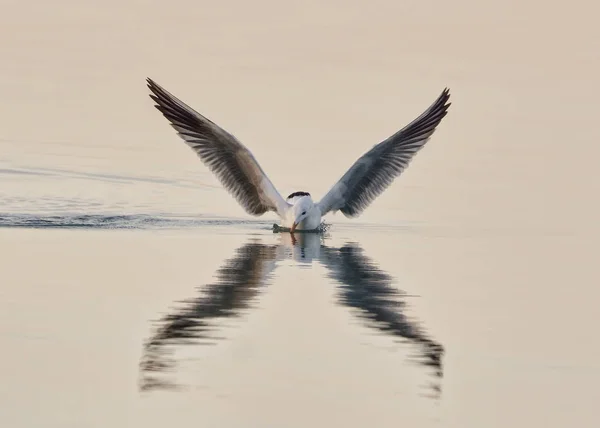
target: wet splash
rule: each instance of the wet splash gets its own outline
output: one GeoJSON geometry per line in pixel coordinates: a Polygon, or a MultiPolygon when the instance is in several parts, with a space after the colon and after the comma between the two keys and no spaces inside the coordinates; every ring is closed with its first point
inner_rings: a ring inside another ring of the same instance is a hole
{"type": "MultiPolygon", "coordinates": [[[[317,229],[309,230],[302,230],[296,229],[295,233],[310,233],[325,234],[330,230],[331,225],[324,222],[322,222],[317,229]]],[[[272,231],[275,233],[283,233],[290,232],[291,228],[281,226],[277,224],[272,224],[272,231]]]]}

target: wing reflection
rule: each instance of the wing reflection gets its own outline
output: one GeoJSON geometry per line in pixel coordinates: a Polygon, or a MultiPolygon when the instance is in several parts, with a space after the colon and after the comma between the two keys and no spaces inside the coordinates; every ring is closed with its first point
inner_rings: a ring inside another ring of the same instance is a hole
{"type": "Polygon", "coordinates": [[[160,319],[154,333],[144,346],[144,353],[140,366],[142,374],[140,385],[141,390],[156,389],[168,389],[177,388],[177,385],[166,379],[162,379],[159,375],[172,369],[175,363],[170,357],[170,348],[179,345],[203,343],[210,343],[212,329],[210,323],[216,319],[241,316],[243,311],[249,309],[265,283],[268,276],[275,266],[277,246],[250,242],[239,248],[231,259],[227,260],[217,274],[217,282],[203,287],[200,296],[183,302],[180,306],[160,319]]]}
{"type": "MultiPolygon", "coordinates": [[[[435,376],[440,379],[443,375],[442,359],[444,351],[443,346],[429,337],[417,321],[409,319],[404,312],[406,305],[406,294],[392,285],[392,277],[380,269],[367,257],[363,255],[363,251],[356,243],[337,249],[324,246],[320,260],[330,271],[329,276],[338,282],[340,287],[338,299],[341,304],[357,310],[356,312],[365,325],[386,334],[391,335],[418,346],[420,351],[416,360],[423,365],[433,367],[435,376]]],[[[431,385],[435,395],[441,392],[439,380],[431,385]]]]}
{"type": "Polygon", "coordinates": [[[152,337],[146,342],[140,368],[142,373],[140,389],[145,390],[152,389],[177,388],[175,384],[164,379],[161,375],[172,370],[175,365],[169,351],[176,346],[188,344],[209,343],[215,326],[210,323],[221,318],[232,318],[239,317],[252,308],[254,302],[266,284],[268,277],[278,261],[290,258],[305,266],[316,260],[329,270],[329,276],[339,284],[338,303],[352,309],[364,325],[382,333],[416,345],[418,352],[417,360],[420,364],[433,368],[437,380],[431,387],[436,395],[440,392],[439,383],[443,375],[442,362],[443,346],[429,337],[419,323],[406,315],[406,294],[394,287],[392,277],[378,268],[374,262],[364,255],[357,243],[337,248],[324,245],[322,234],[299,234],[292,238],[290,234],[282,233],[279,245],[268,245],[255,242],[248,243],[239,248],[231,259],[227,260],[217,274],[217,282],[201,288],[203,294],[184,303],[160,320],[152,337]]]}

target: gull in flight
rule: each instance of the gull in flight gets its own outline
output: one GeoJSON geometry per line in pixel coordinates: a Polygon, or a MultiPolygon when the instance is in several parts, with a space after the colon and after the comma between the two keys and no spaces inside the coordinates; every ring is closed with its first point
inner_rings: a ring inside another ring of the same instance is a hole
{"type": "Polygon", "coordinates": [[[299,231],[316,231],[320,226],[322,217],[331,212],[341,211],[345,216],[351,218],[359,216],[406,168],[414,156],[428,141],[447,112],[450,94],[447,87],[432,105],[413,121],[391,136],[373,147],[357,160],[319,202],[315,203],[308,192],[302,191],[294,192],[284,199],[269,179],[251,152],[231,134],[181,101],[148,77],[147,83],[156,107],[170,123],[187,145],[191,147],[202,161],[216,176],[225,188],[250,215],[259,216],[269,211],[276,212],[281,219],[282,225],[292,233],[299,231]]]}

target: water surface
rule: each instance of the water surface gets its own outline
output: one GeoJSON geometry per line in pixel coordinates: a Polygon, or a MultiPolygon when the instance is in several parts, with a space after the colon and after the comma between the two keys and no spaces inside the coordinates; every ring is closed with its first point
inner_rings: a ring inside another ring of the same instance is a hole
{"type": "Polygon", "coordinates": [[[597,102],[599,69],[597,3],[582,1],[554,5],[538,1],[489,5],[469,0],[440,4],[377,1],[367,6],[340,1],[287,4],[271,1],[210,3],[186,0],[149,5],[134,1],[93,3],[64,0],[29,4],[9,1],[0,6],[0,94],[0,363],[0,425],[8,427],[162,427],[166,425],[238,427],[373,426],[382,427],[554,427],[598,425],[599,344],[597,334],[599,206],[597,102]],[[250,148],[282,195],[304,189],[319,199],[360,154],[419,115],[447,85],[453,105],[433,137],[398,180],[357,219],[328,216],[328,234],[291,241],[289,235],[273,233],[274,216],[248,217],[153,108],[144,83],[149,76],[240,138],[250,148]]]}

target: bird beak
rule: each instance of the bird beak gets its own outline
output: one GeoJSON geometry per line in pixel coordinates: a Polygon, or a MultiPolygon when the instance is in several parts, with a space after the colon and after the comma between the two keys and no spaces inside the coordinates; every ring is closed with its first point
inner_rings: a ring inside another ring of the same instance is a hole
{"type": "Polygon", "coordinates": [[[290,233],[294,233],[294,231],[295,231],[298,224],[297,222],[294,222],[292,228],[290,229],[290,233]]]}

